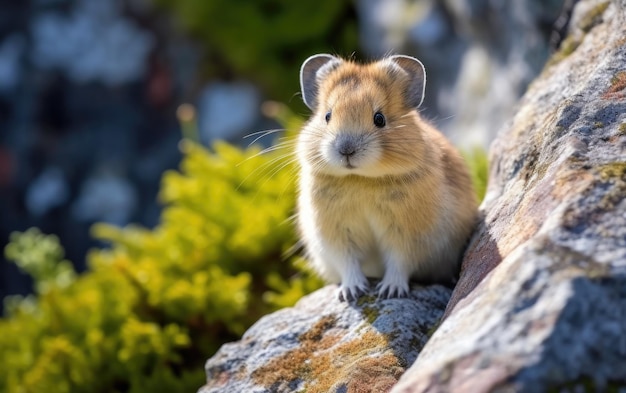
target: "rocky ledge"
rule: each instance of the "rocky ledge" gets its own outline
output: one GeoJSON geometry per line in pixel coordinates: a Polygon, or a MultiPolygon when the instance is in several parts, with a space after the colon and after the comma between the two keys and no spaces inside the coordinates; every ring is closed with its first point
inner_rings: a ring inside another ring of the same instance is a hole
{"type": "Polygon", "coordinates": [[[301,300],[297,306],[265,317],[249,330],[240,342],[226,345],[207,363],[207,385],[200,390],[204,393],[221,391],[272,392],[500,392],[583,392],[626,391],[626,0],[603,1],[581,0],[574,11],[568,38],[521,100],[517,113],[491,145],[489,189],[481,208],[483,216],[464,257],[461,278],[448,303],[449,290],[439,287],[414,288],[409,299],[378,301],[366,296],[357,306],[337,302],[333,287],[327,287],[301,300]],[[444,320],[434,329],[441,315],[444,320]]]}
{"type": "Polygon", "coordinates": [[[374,293],[362,297],[356,305],[338,301],[337,286],[328,286],[300,300],[295,307],[284,309],[263,318],[248,330],[239,342],[224,345],[206,364],[207,385],[199,391],[205,393],[230,392],[286,392],[305,391],[309,393],[344,392],[388,392],[413,361],[428,339],[427,334],[432,331],[443,314],[451,293],[450,289],[440,286],[413,288],[408,299],[393,299],[377,301],[374,293]]]}

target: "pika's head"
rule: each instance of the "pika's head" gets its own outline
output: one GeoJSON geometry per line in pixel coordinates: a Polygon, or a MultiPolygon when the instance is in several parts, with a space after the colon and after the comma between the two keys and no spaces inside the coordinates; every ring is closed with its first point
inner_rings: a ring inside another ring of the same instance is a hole
{"type": "Polygon", "coordinates": [[[301,66],[300,79],[302,94],[305,103],[314,113],[299,136],[298,151],[302,164],[309,166],[314,172],[337,176],[353,175],[371,177],[405,174],[415,169],[423,149],[419,117],[416,110],[423,102],[425,82],[425,70],[420,60],[407,56],[391,56],[370,64],[360,64],[324,54],[309,57],[301,66]]]}

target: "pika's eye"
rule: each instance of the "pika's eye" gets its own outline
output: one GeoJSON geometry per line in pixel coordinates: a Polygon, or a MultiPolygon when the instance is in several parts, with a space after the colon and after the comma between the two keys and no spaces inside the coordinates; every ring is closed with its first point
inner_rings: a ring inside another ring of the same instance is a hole
{"type": "Polygon", "coordinates": [[[377,111],[374,115],[373,119],[374,125],[380,128],[384,127],[386,123],[386,121],[385,117],[382,113],[378,112],[377,111]]]}
{"type": "Polygon", "coordinates": [[[325,121],[328,123],[330,121],[331,117],[331,113],[330,111],[326,113],[325,117],[325,121]]]}

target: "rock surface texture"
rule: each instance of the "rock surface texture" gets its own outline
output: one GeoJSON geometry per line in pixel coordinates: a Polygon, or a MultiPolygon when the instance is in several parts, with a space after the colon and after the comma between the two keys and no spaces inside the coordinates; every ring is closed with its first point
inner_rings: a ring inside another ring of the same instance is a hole
{"type": "Polygon", "coordinates": [[[315,393],[338,392],[388,392],[408,366],[412,364],[427,340],[427,333],[432,330],[442,315],[452,290],[441,286],[412,289],[409,300],[392,299],[376,301],[374,296],[363,297],[356,306],[338,301],[337,286],[328,286],[300,300],[295,307],[282,310],[263,318],[247,331],[239,342],[224,345],[206,364],[207,383],[198,393],[229,392],[300,392],[315,393]]]}
{"type": "Polygon", "coordinates": [[[581,1],[575,10],[569,37],[522,99],[518,113],[492,144],[490,162],[490,185],[482,208],[484,219],[471,241],[463,263],[463,272],[446,312],[447,317],[420,354],[416,362],[393,389],[394,393],[407,392],[572,391],[626,391],[626,1],[581,1]]]}
{"type": "Polygon", "coordinates": [[[304,298],[295,308],[278,312],[259,321],[238,343],[226,345],[207,363],[208,385],[200,391],[285,392],[289,391],[414,393],[421,392],[626,392],[626,1],[580,1],[575,8],[568,38],[524,96],[517,113],[492,144],[490,183],[487,196],[481,207],[483,217],[464,257],[462,275],[445,312],[446,317],[422,349],[428,334],[441,314],[449,292],[443,287],[427,287],[413,290],[411,299],[376,302],[366,297],[358,307],[336,302],[333,286],[304,298]],[[413,364],[394,386],[395,381],[409,363],[413,364]]]}

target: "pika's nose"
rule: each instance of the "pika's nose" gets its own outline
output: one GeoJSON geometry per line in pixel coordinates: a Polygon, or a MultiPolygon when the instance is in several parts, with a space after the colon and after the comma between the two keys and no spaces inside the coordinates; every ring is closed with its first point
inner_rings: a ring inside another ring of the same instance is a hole
{"type": "Polygon", "coordinates": [[[342,155],[348,157],[352,156],[356,153],[357,147],[357,143],[352,137],[348,136],[346,137],[339,137],[336,141],[336,147],[338,152],[342,155]]]}

